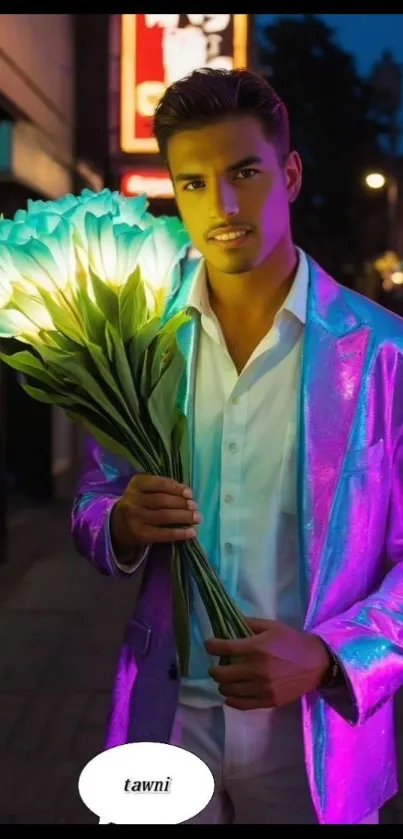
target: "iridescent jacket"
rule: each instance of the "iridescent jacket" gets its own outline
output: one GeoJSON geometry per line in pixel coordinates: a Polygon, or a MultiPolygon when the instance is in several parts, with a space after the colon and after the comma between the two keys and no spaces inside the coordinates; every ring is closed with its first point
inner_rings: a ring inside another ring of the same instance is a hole
{"type": "MultiPolygon", "coordinates": [[[[298,416],[298,452],[297,491],[300,592],[305,630],[318,633],[342,663],[347,688],[312,693],[302,698],[306,768],[319,823],[357,824],[380,806],[397,791],[392,697],[403,682],[403,321],[365,298],[340,286],[309,258],[310,276],[298,416]]],[[[117,668],[105,748],[133,741],[169,741],[179,693],[178,661],[173,634],[170,568],[164,547],[154,546],[147,557],[135,611],[127,627],[117,668]]],[[[89,440],[72,513],[72,535],[78,551],[108,576],[127,576],[115,566],[109,538],[108,515],[133,473],[128,465],[89,440]]],[[[181,329],[179,340],[188,361],[182,396],[191,434],[195,365],[199,324],[197,315],[181,329]]],[[[185,307],[192,275],[191,269],[168,299],[166,316],[185,307]]]]}

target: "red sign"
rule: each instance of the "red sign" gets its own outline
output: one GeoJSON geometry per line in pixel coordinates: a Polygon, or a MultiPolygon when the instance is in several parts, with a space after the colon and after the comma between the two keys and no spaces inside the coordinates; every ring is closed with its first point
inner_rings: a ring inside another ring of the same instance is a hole
{"type": "Polygon", "coordinates": [[[228,69],[247,66],[247,39],[248,15],[219,14],[215,15],[147,14],[129,15],[121,15],[121,123],[120,138],[121,150],[125,152],[154,153],[158,150],[152,134],[152,120],[156,105],[167,86],[195,69],[206,66],[228,69]]]}
{"type": "Polygon", "coordinates": [[[134,195],[145,194],[150,198],[172,198],[174,195],[173,185],[168,173],[162,170],[155,169],[151,170],[129,171],[122,176],[121,189],[122,194],[129,197],[134,195]]]}

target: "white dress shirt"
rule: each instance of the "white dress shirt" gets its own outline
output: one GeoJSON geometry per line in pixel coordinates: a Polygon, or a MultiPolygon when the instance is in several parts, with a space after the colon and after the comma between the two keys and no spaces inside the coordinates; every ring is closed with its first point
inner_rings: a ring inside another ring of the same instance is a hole
{"type": "MultiPolygon", "coordinates": [[[[194,469],[193,494],[204,520],[198,529],[198,537],[228,592],[244,615],[282,621],[296,628],[301,628],[302,618],[300,610],[296,524],[295,439],[302,336],[306,317],[308,278],[308,265],[306,255],[299,250],[299,266],[291,289],[270,330],[256,348],[239,376],[228,352],[220,326],[210,306],[203,262],[195,279],[189,304],[201,313],[201,325],[195,384],[194,469]]],[[[183,704],[205,707],[222,703],[223,699],[207,671],[212,662],[202,643],[213,634],[199,594],[194,590],[189,678],[182,679],[180,700],[183,704]]]]}

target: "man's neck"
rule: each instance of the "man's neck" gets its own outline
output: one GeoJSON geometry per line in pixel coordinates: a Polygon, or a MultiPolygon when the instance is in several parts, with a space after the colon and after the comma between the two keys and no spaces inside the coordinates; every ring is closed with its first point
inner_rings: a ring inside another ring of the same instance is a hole
{"type": "Polygon", "coordinates": [[[299,260],[298,252],[293,245],[284,254],[273,254],[260,266],[247,274],[237,275],[224,275],[207,266],[208,286],[210,305],[220,324],[227,348],[239,375],[258,344],[271,328],[277,313],[287,297],[297,271],[299,260]]]}
{"type": "Polygon", "coordinates": [[[299,260],[298,252],[291,242],[288,246],[278,249],[270,255],[261,265],[249,272],[238,275],[234,274],[225,274],[206,264],[210,304],[214,312],[222,317],[239,318],[245,323],[246,317],[252,321],[266,319],[273,319],[283,304],[290,290],[297,271],[299,260]]]}

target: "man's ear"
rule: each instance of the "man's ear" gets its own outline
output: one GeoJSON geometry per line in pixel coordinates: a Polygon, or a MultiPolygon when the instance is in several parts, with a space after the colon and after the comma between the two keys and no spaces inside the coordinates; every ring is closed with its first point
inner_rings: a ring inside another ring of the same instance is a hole
{"type": "Polygon", "coordinates": [[[297,199],[301,189],[302,183],[302,162],[300,156],[297,151],[291,151],[284,166],[287,190],[290,203],[292,203],[297,199]]]}

